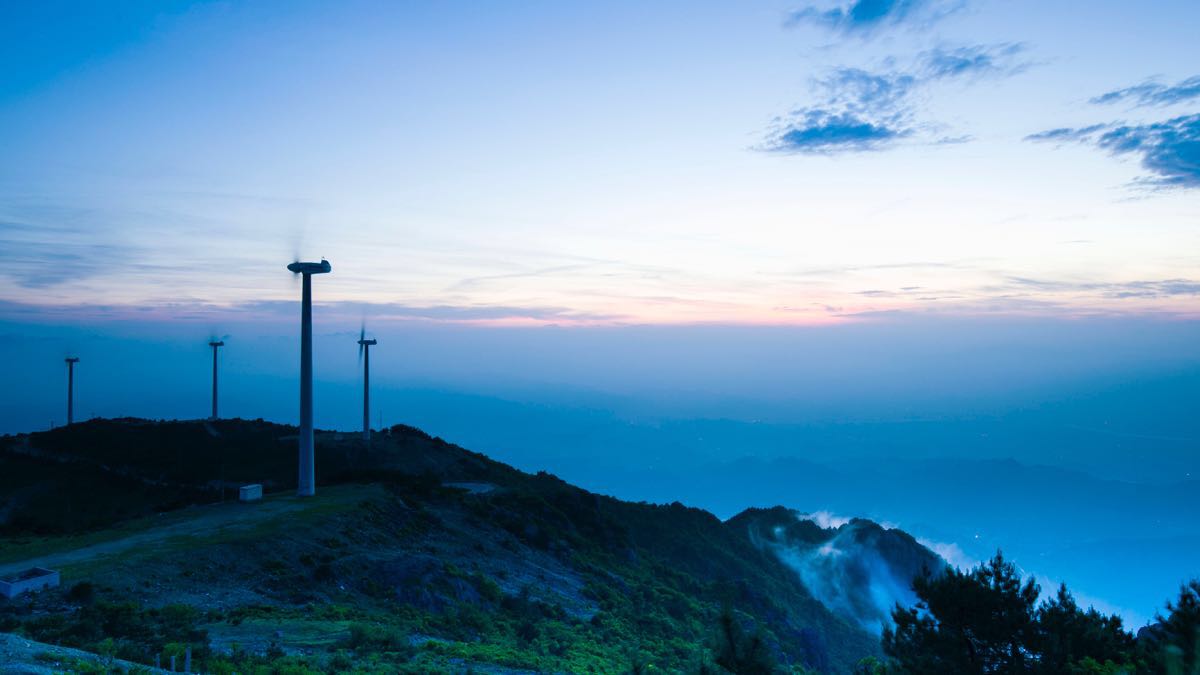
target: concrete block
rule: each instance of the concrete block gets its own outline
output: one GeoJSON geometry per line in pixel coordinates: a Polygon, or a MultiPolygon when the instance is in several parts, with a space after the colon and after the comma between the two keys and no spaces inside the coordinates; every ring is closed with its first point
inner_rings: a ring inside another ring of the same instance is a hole
{"type": "Polygon", "coordinates": [[[23,571],[0,578],[0,594],[8,598],[13,598],[22,593],[60,586],[60,576],[58,571],[40,567],[34,567],[23,571]]]}

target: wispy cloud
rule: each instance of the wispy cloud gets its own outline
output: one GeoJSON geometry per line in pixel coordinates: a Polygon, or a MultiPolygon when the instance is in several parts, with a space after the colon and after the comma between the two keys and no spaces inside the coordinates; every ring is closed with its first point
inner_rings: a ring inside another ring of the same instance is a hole
{"type": "Polygon", "coordinates": [[[1133,154],[1141,157],[1142,167],[1155,176],[1150,182],[1159,186],[1200,188],[1200,114],[1191,114],[1156,123],[1130,126],[1118,126],[1100,136],[1096,141],[1097,145],[1115,155],[1133,154]]]}
{"type": "Polygon", "coordinates": [[[1111,91],[1090,99],[1092,104],[1112,104],[1126,102],[1139,106],[1158,106],[1174,104],[1200,98],[1200,76],[1193,76],[1171,86],[1150,80],[1128,87],[1111,91]]]}
{"type": "Polygon", "coordinates": [[[808,24],[830,29],[838,32],[867,34],[883,28],[904,25],[921,28],[927,27],[962,8],[965,3],[958,0],[849,0],[830,5],[808,5],[788,14],[786,25],[808,24]]]}
{"type": "Polygon", "coordinates": [[[769,133],[768,148],[777,151],[817,154],[876,150],[913,133],[910,115],[905,102],[918,81],[915,75],[898,72],[873,73],[857,68],[838,68],[814,84],[824,100],[820,105],[797,109],[779,122],[778,128],[769,133]]]}
{"type": "Polygon", "coordinates": [[[1099,282],[1044,279],[1013,276],[1008,278],[1003,284],[988,290],[997,291],[1023,290],[1048,293],[1093,294],[1107,299],[1162,298],[1200,295],[1200,281],[1190,279],[1178,278],[1155,280],[1139,280],[1120,282],[1099,282]]]}
{"type": "Polygon", "coordinates": [[[1178,188],[1200,188],[1200,114],[1190,114],[1152,123],[1127,125],[1123,124],[1101,124],[1078,128],[1059,128],[1030,135],[1025,139],[1032,141],[1076,142],[1089,143],[1115,156],[1130,155],[1139,157],[1141,165],[1150,175],[1139,182],[1155,187],[1178,188]]]}
{"type": "Polygon", "coordinates": [[[87,217],[86,212],[68,209],[51,210],[43,209],[34,214],[38,222],[0,218],[0,249],[6,262],[0,271],[0,275],[11,278],[16,285],[29,289],[49,288],[69,281],[89,278],[102,274],[114,260],[131,258],[133,251],[131,247],[119,245],[102,234],[103,228],[84,226],[76,222],[87,217]]]}
{"type": "Polygon", "coordinates": [[[912,134],[911,130],[891,121],[872,122],[848,112],[837,113],[824,110],[809,109],[791,120],[772,142],[772,150],[813,154],[830,154],[838,152],[874,150],[882,147],[891,141],[912,134]]]}
{"type": "Polygon", "coordinates": [[[567,273],[571,273],[597,266],[601,261],[573,264],[558,265],[508,273],[479,276],[463,279],[452,285],[448,290],[455,291],[464,291],[489,282],[517,279],[547,277],[567,273]]]}
{"type": "MultiPolygon", "coordinates": [[[[1051,129],[1026,136],[1024,140],[1036,142],[1076,142],[1090,144],[1115,156],[1131,155],[1139,158],[1141,166],[1150,174],[1139,179],[1134,184],[1156,188],[1200,188],[1200,114],[1192,113],[1163,120],[1137,123],[1115,122],[1095,124],[1077,128],[1067,127],[1051,129]]],[[[1165,106],[1200,98],[1200,76],[1193,76],[1171,86],[1150,80],[1128,87],[1107,92],[1089,99],[1091,104],[1104,105],[1125,102],[1137,107],[1165,106]]]]}
{"type": "Polygon", "coordinates": [[[440,322],[501,322],[510,321],[547,323],[562,322],[571,323],[614,322],[624,318],[616,315],[582,311],[564,307],[469,305],[458,306],[440,305],[419,307],[395,304],[383,304],[370,307],[371,312],[388,319],[413,319],[440,322]]]}
{"type": "Polygon", "coordinates": [[[905,262],[865,265],[850,265],[831,267],[798,269],[794,274],[798,276],[832,276],[862,272],[870,272],[884,270],[914,270],[947,269],[970,269],[969,265],[964,262],[914,261],[905,262]]]}
{"type": "Polygon", "coordinates": [[[859,113],[868,113],[896,109],[920,82],[917,76],[911,73],[897,72],[874,73],[858,68],[838,68],[817,84],[828,94],[829,104],[837,104],[859,113]]]}
{"type": "MultiPolygon", "coordinates": [[[[344,323],[356,327],[365,315],[374,323],[402,321],[414,321],[434,323],[486,325],[524,325],[617,323],[627,318],[617,315],[582,311],[565,307],[484,305],[434,305],[422,306],[397,303],[375,303],[336,301],[319,303],[320,321],[326,324],[344,323]]],[[[249,319],[257,323],[292,322],[296,317],[297,303],[293,301],[260,301],[223,305],[200,303],[176,303],[152,305],[43,304],[0,300],[0,319],[25,320],[62,318],[123,321],[130,320],[150,320],[188,322],[241,322],[249,319]]]]}
{"type": "MultiPolygon", "coordinates": [[[[908,69],[873,72],[858,68],[838,68],[812,83],[822,102],[797,109],[787,116],[776,120],[775,127],[769,131],[766,150],[811,154],[830,154],[884,149],[898,140],[918,135],[922,131],[929,131],[932,125],[919,123],[914,93],[934,82],[957,79],[962,80],[1011,75],[1022,71],[1029,63],[1020,58],[1025,48],[1017,42],[949,48],[943,47],[921,53],[908,69]]],[[[933,143],[963,142],[964,137],[949,139],[944,137],[927,139],[933,143]]]]}
{"type": "Polygon", "coordinates": [[[1080,128],[1056,128],[1028,135],[1024,140],[1036,142],[1073,142],[1087,140],[1097,132],[1107,128],[1103,123],[1080,128]]]}
{"type": "Polygon", "coordinates": [[[1029,67],[1029,62],[1018,58],[1025,49],[1022,44],[1010,42],[992,45],[978,45],[950,48],[936,48],[922,54],[922,62],[925,78],[936,79],[952,77],[976,77],[990,75],[1011,75],[1019,73],[1029,67]]]}
{"type": "MultiPolygon", "coordinates": [[[[506,324],[594,323],[619,321],[623,318],[612,314],[589,312],[570,308],[532,305],[528,306],[485,304],[439,304],[423,305],[346,301],[319,303],[324,319],[332,321],[343,320],[353,323],[363,316],[371,316],[373,322],[400,321],[425,321],[439,323],[506,324]]],[[[294,318],[297,304],[293,301],[260,301],[240,304],[227,308],[219,308],[214,311],[233,312],[258,316],[280,316],[287,320],[294,318]]]]}
{"type": "Polygon", "coordinates": [[[997,270],[979,270],[982,279],[975,285],[939,286],[936,279],[930,285],[893,287],[869,286],[852,294],[879,304],[831,312],[842,318],[865,320],[908,312],[971,315],[1026,315],[1053,314],[1060,316],[1115,316],[1139,313],[1148,315],[1193,316],[1195,299],[1200,298],[1200,279],[1182,277],[1118,280],[1106,279],[1062,278],[1019,275],[997,270]]]}

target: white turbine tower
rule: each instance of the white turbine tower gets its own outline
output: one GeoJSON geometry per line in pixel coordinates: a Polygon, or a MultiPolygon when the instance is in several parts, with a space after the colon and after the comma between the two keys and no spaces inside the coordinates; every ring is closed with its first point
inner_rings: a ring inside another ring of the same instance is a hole
{"type": "Polygon", "coordinates": [[[81,360],[77,357],[66,357],[65,361],[68,367],[68,385],[67,408],[67,425],[70,426],[73,422],[73,375],[74,365],[81,360]]]}
{"type": "Polygon", "coordinates": [[[212,366],[212,406],[211,419],[214,420],[218,419],[218,348],[224,346],[224,341],[213,339],[208,343],[212,350],[213,359],[212,366]]]}
{"type": "Polygon", "coordinates": [[[311,496],[315,494],[315,480],[312,387],[312,332],[311,275],[331,272],[331,265],[327,260],[318,262],[294,262],[288,265],[288,269],[294,273],[302,275],[301,359],[300,378],[300,410],[298,483],[297,496],[311,496]]]}
{"type": "Polygon", "coordinates": [[[370,405],[369,376],[370,367],[369,362],[370,347],[378,344],[376,339],[365,340],[365,325],[360,330],[360,337],[358,341],[359,349],[359,359],[363,366],[363,439],[369,443],[370,439],[369,410],[370,405]]]}

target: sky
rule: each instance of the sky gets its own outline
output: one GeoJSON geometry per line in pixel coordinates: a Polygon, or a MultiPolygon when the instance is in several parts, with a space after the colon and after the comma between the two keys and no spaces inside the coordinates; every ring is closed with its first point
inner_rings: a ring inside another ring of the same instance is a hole
{"type": "MultiPolygon", "coordinates": [[[[63,423],[64,356],[79,355],[76,409],[81,416],[198,417],[208,413],[209,338],[224,337],[222,412],[294,423],[299,288],[286,263],[327,258],[334,271],[315,280],[317,425],[350,430],[360,417],[355,342],[362,327],[381,341],[372,355],[375,420],[413,424],[526,469],[548,469],[584,486],[631,498],[681,499],[729,516],[755,492],[705,480],[651,483],[668,466],[729,478],[731,462],[799,459],[853,474],[856,461],[896,462],[879,475],[903,474],[905,462],[946,460],[974,477],[996,460],[1069,472],[1074,485],[1186,485],[1200,473],[1200,131],[1200,4],[1189,1],[848,0],[777,2],[276,3],[125,1],[0,4],[0,350],[11,386],[0,392],[0,434],[63,423]]],[[[1130,528],[1114,543],[1056,533],[1053,516],[1018,543],[996,513],[961,510],[978,522],[937,523],[962,495],[930,496],[919,511],[898,502],[811,503],[798,493],[789,506],[884,518],[984,558],[989,546],[1016,546],[1039,574],[1068,579],[1103,544],[1128,557],[1141,546],[1172,551],[1137,597],[1122,593],[1121,579],[1095,572],[1086,591],[1138,621],[1150,616],[1200,557],[1200,528],[1149,544],[1130,528]]],[[[1156,505],[1126,509],[1152,523],[1156,505]]]]}
{"type": "Polygon", "coordinates": [[[1195,2],[1067,3],[864,0],[847,5],[688,3],[485,3],[456,8],[436,3],[121,3],[20,3],[0,9],[0,244],[9,263],[0,279],[0,299],[40,306],[228,306],[296,295],[280,262],[325,256],[336,272],[320,284],[318,300],[381,303],[380,314],[502,323],[828,323],[885,311],[1195,316],[1200,285],[1196,271],[1198,50],[1190,32],[1200,14],[1195,2]]]}

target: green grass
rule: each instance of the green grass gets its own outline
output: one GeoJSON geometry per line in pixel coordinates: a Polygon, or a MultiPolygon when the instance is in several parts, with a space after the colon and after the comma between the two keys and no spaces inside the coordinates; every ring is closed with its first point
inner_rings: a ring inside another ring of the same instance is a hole
{"type": "MultiPolygon", "coordinates": [[[[318,517],[342,512],[355,508],[361,501],[376,498],[384,493],[378,486],[350,484],[324,487],[313,497],[301,498],[285,493],[266,495],[261,502],[244,504],[237,502],[199,506],[126,521],[108,528],[84,533],[53,536],[30,536],[0,537],[0,564],[5,566],[51,555],[119,541],[137,535],[151,535],[161,531],[164,537],[154,540],[155,547],[185,548],[270,533],[285,519],[318,517]],[[168,532],[173,528],[194,523],[200,518],[216,517],[215,530],[201,534],[192,533],[174,534],[168,532]]],[[[138,555],[137,550],[127,554],[138,555]]]]}

